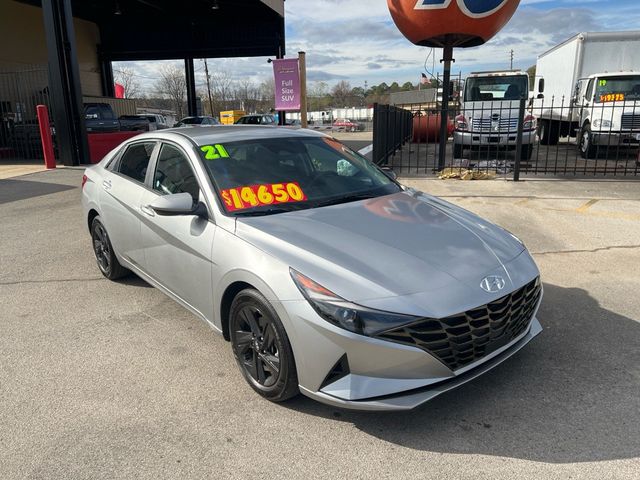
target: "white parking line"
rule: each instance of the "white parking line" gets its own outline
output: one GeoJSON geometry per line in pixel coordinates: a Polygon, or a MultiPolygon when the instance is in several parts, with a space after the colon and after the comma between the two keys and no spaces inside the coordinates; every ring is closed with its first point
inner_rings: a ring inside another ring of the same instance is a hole
{"type": "Polygon", "coordinates": [[[358,151],[358,153],[364,156],[372,152],[373,148],[373,144],[370,145],[358,151]]]}

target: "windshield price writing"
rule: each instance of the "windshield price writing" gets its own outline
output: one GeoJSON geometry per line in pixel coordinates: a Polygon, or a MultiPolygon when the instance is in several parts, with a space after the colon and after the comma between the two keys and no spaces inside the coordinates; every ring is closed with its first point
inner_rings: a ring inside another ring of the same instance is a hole
{"type": "Polygon", "coordinates": [[[241,210],[264,206],[303,201],[308,199],[297,182],[290,182],[288,183],[270,184],[239,187],[223,190],[221,196],[224,202],[227,211],[232,211],[241,210]]]}
{"type": "Polygon", "coordinates": [[[614,94],[606,94],[600,95],[600,102],[613,102],[624,101],[625,99],[625,95],[621,93],[616,93],[614,94]]]}

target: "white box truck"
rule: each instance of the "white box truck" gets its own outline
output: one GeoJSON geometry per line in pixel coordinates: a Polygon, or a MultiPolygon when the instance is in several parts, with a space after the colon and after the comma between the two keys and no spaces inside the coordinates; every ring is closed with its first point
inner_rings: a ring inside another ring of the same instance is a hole
{"type": "Polygon", "coordinates": [[[512,71],[472,72],[466,80],[462,97],[461,112],[454,120],[454,158],[463,158],[465,148],[471,150],[490,149],[517,150],[518,125],[523,121],[523,132],[521,158],[525,160],[531,159],[535,142],[537,138],[535,117],[528,112],[520,119],[520,105],[522,99],[527,100],[529,93],[529,75],[523,71],[516,70],[512,71]]]}
{"type": "Polygon", "coordinates": [[[561,137],[577,137],[580,152],[584,158],[594,158],[599,147],[636,146],[640,140],[640,30],[627,32],[581,33],[539,56],[536,69],[537,86],[530,110],[537,118],[541,144],[556,145],[561,137]]]}

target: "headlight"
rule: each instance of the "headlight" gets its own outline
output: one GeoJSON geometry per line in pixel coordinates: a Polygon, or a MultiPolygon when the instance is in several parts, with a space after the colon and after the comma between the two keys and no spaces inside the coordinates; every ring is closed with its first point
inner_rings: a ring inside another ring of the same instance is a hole
{"type": "Polygon", "coordinates": [[[537,120],[535,119],[537,118],[532,115],[527,115],[524,120],[523,129],[523,130],[527,131],[528,130],[532,130],[536,129],[537,125],[537,120]]]}
{"type": "Polygon", "coordinates": [[[468,131],[469,129],[469,122],[464,115],[460,114],[455,119],[455,128],[460,131],[468,131]]]}
{"type": "Polygon", "coordinates": [[[292,279],[301,292],[319,316],[332,324],[357,334],[372,336],[389,329],[412,323],[420,319],[420,317],[386,312],[367,308],[347,301],[303,275],[293,269],[290,269],[292,279]]]}
{"type": "Polygon", "coordinates": [[[596,128],[611,128],[612,124],[611,120],[603,119],[595,119],[593,122],[593,126],[596,128]]]}

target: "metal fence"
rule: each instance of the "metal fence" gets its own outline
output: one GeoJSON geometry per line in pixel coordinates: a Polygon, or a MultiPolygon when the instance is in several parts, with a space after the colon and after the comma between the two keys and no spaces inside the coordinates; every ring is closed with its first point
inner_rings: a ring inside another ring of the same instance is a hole
{"type": "Polygon", "coordinates": [[[466,102],[463,107],[458,101],[450,103],[449,134],[445,158],[441,160],[438,153],[438,134],[440,119],[437,109],[426,110],[422,105],[405,105],[401,108],[378,104],[374,111],[374,142],[373,159],[379,164],[391,166],[400,175],[439,175],[445,168],[462,171],[477,171],[505,177],[514,177],[536,175],[585,177],[608,176],[640,178],[640,94],[638,100],[616,97],[590,101],[581,106],[564,98],[535,99],[517,98],[504,98],[466,102]]]}
{"type": "Polygon", "coordinates": [[[35,107],[41,103],[50,107],[48,88],[48,75],[46,66],[35,65],[37,66],[24,66],[18,70],[10,71],[0,71],[0,159],[42,159],[42,149],[35,107]]]}

